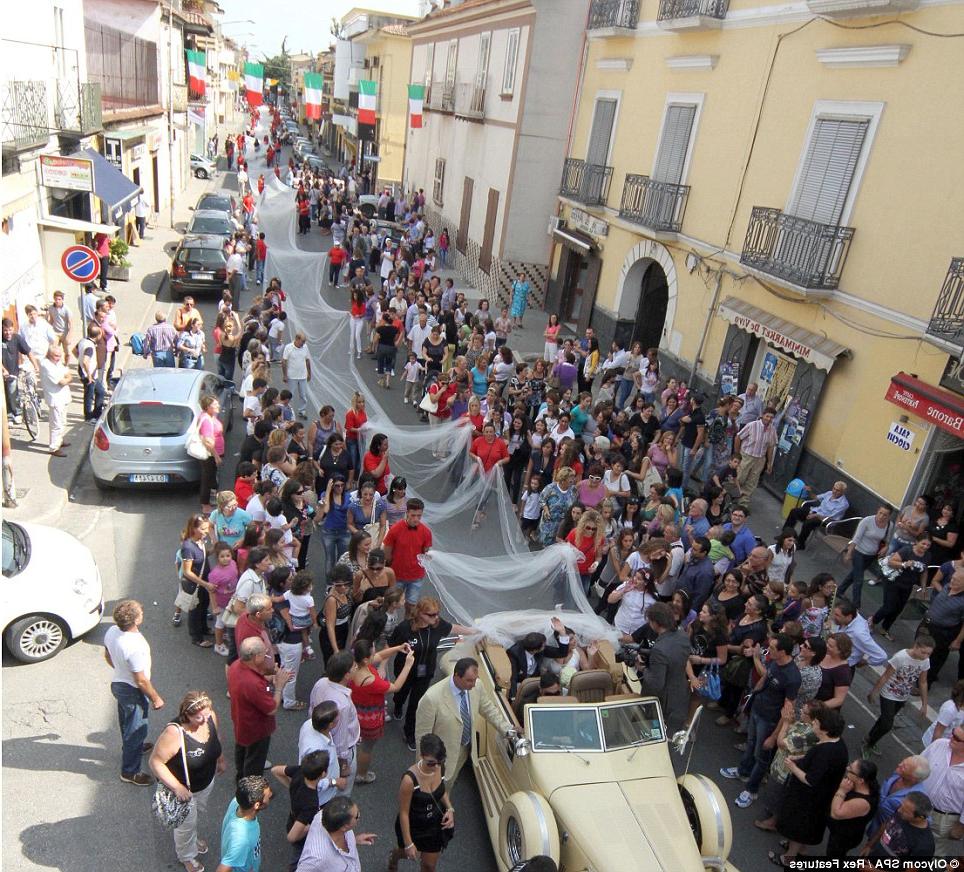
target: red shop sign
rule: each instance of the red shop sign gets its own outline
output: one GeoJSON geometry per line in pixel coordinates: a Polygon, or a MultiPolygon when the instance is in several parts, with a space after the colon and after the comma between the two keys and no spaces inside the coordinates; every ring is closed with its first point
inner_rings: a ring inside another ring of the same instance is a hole
{"type": "Polygon", "coordinates": [[[911,375],[902,372],[892,377],[885,399],[927,422],[931,423],[956,436],[964,438],[964,398],[935,386],[930,385],[911,375]]]}

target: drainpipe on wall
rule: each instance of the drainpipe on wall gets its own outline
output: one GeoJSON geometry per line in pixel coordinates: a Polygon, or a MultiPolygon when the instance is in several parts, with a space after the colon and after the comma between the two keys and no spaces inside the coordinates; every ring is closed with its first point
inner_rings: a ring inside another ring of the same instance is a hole
{"type": "Polygon", "coordinates": [[[716,280],[714,289],[712,302],[705,320],[700,340],[690,375],[690,384],[692,384],[697,375],[699,365],[702,360],[702,356],[712,321],[715,315],[720,295],[724,270],[721,267],[716,273],[716,280]]]}
{"type": "Polygon", "coordinates": [[[169,223],[171,228],[175,229],[175,215],[174,142],[175,134],[173,104],[173,66],[174,62],[173,39],[174,20],[173,15],[173,3],[169,1],[167,9],[169,18],[168,25],[168,132],[169,182],[169,223]]]}

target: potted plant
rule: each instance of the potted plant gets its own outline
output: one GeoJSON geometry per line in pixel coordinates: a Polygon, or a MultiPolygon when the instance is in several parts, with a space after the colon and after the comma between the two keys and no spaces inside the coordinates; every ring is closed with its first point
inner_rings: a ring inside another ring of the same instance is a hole
{"type": "Polygon", "coordinates": [[[129,250],[129,245],[122,239],[119,236],[112,239],[110,243],[110,251],[108,271],[108,279],[123,281],[128,281],[130,278],[130,269],[132,264],[127,257],[129,250]]]}

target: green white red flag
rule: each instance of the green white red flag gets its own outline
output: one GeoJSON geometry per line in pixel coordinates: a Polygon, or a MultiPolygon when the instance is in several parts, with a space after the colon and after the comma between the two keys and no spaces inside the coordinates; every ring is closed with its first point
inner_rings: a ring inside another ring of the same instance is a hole
{"type": "Polygon", "coordinates": [[[422,119],[425,87],[422,83],[408,85],[409,112],[410,118],[410,127],[414,129],[422,128],[422,119]]]}
{"type": "Polygon", "coordinates": [[[305,109],[306,118],[317,120],[321,118],[322,88],[322,75],[319,73],[306,73],[304,77],[304,87],[305,109]]]}
{"type": "Polygon", "coordinates": [[[186,53],[188,69],[189,83],[189,88],[192,93],[199,96],[205,95],[206,77],[206,57],[205,52],[201,51],[187,50],[186,53]]]}
{"type": "Polygon", "coordinates": [[[263,100],[264,78],[264,68],[262,64],[245,63],[244,73],[247,101],[251,107],[262,105],[263,100]]]}
{"type": "Polygon", "coordinates": [[[359,80],[358,113],[357,120],[359,125],[367,125],[374,126],[376,123],[376,114],[377,82],[370,80],[359,80]]]}

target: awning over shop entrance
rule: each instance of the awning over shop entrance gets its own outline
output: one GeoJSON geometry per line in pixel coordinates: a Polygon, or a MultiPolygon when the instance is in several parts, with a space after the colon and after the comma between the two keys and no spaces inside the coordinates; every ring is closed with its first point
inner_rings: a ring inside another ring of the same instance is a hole
{"type": "Polygon", "coordinates": [[[838,357],[851,355],[850,349],[844,346],[731,296],[726,298],[719,306],[720,317],[742,330],[757,336],[779,349],[819,368],[829,372],[838,357]]]}
{"type": "Polygon", "coordinates": [[[113,235],[119,232],[119,228],[115,225],[109,225],[77,219],[58,216],[48,216],[39,219],[38,224],[44,228],[74,233],[103,233],[107,235],[113,235]]]}
{"type": "Polygon", "coordinates": [[[574,248],[583,254],[588,255],[594,250],[595,246],[593,238],[587,234],[581,231],[566,227],[568,228],[557,228],[553,230],[553,236],[559,241],[571,248],[574,248]]]}
{"type": "Polygon", "coordinates": [[[141,193],[142,189],[113,166],[98,152],[88,148],[80,151],[76,156],[88,159],[93,162],[94,178],[94,194],[107,205],[111,218],[118,219],[130,209],[135,198],[141,193]]]}
{"type": "Polygon", "coordinates": [[[892,379],[885,398],[892,403],[960,438],[964,438],[964,397],[938,387],[930,385],[916,377],[900,371],[892,379]]]}

